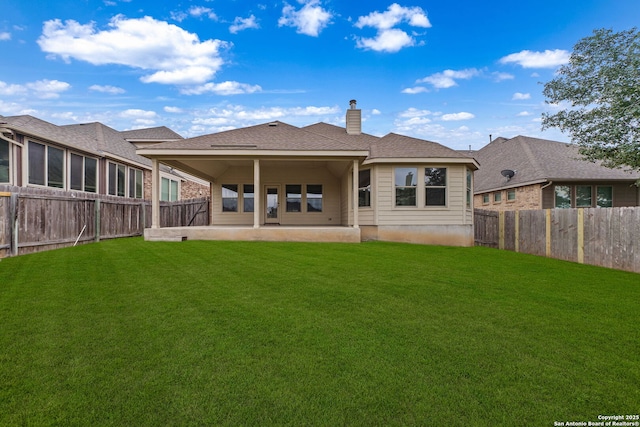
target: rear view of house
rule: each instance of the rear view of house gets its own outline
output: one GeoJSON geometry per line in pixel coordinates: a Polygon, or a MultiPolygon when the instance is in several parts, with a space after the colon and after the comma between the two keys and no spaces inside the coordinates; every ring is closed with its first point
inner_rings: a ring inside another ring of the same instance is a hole
{"type": "Polygon", "coordinates": [[[378,240],[469,246],[473,245],[473,172],[479,167],[474,159],[436,143],[395,134],[378,137],[361,132],[361,113],[353,100],[346,113],[346,128],[321,123],[299,128],[279,121],[140,148],[137,153],[152,160],[153,168],[153,226],[145,232],[146,238],[157,240],[181,238],[208,239],[292,240],[312,241],[317,240],[349,241],[378,240]],[[211,182],[211,228],[173,230],[158,228],[159,172],[163,164],[211,182]]]}

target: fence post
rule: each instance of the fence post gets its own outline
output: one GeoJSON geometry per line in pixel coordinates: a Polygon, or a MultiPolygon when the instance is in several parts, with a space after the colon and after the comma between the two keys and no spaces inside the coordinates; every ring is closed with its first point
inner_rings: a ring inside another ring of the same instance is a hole
{"type": "Polygon", "coordinates": [[[505,245],[505,212],[500,210],[499,215],[499,241],[498,248],[500,249],[504,249],[505,245]]]}
{"type": "Polygon", "coordinates": [[[546,209],[545,212],[545,253],[546,257],[551,257],[551,209],[546,209]]]}
{"type": "Polygon", "coordinates": [[[144,236],[144,231],[146,227],[146,203],[147,202],[143,201],[141,203],[141,213],[142,219],[141,223],[142,227],[142,233],[144,236]]]}
{"type": "Polygon", "coordinates": [[[578,209],[577,216],[577,262],[583,265],[584,261],[584,209],[578,209]]]}
{"type": "Polygon", "coordinates": [[[18,193],[12,193],[10,197],[10,252],[11,256],[18,256],[18,246],[19,242],[18,240],[19,222],[18,217],[19,213],[18,208],[18,193]]]}
{"type": "Polygon", "coordinates": [[[519,252],[519,210],[515,210],[515,234],[514,239],[515,252],[519,252]]]}
{"type": "Polygon", "coordinates": [[[101,206],[101,202],[98,198],[95,201],[95,242],[99,242],[100,240],[100,234],[101,220],[100,216],[101,206]]]}

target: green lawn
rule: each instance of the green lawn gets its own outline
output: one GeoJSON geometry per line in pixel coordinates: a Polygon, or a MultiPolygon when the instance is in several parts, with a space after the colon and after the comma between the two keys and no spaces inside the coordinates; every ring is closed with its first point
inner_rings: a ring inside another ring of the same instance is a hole
{"type": "Polygon", "coordinates": [[[134,237],[0,260],[0,425],[129,426],[206,425],[385,426],[390,425],[487,426],[506,425],[553,426],[555,421],[598,421],[597,416],[640,413],[640,275],[484,248],[449,248],[376,242],[359,244],[317,244],[245,242],[211,242],[151,243],[134,237]]]}

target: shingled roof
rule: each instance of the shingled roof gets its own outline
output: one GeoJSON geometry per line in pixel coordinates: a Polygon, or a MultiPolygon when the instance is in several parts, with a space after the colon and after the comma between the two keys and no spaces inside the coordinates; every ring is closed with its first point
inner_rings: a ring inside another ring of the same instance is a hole
{"type": "Polygon", "coordinates": [[[470,157],[437,143],[391,133],[383,137],[378,137],[364,133],[356,134],[348,134],[344,128],[324,123],[318,123],[300,128],[278,121],[268,123],[175,141],[145,147],[144,151],[149,154],[156,150],[220,150],[278,150],[294,152],[307,151],[363,151],[369,160],[389,158],[433,158],[475,161],[470,157]]]}
{"type": "Polygon", "coordinates": [[[628,181],[632,182],[640,178],[640,173],[629,172],[622,169],[612,169],[604,167],[599,163],[595,163],[583,160],[576,145],[549,140],[523,136],[518,136],[510,139],[498,138],[473,154],[482,167],[475,173],[475,192],[479,193],[502,189],[522,186],[551,181],[628,181]],[[512,170],[516,173],[509,181],[501,174],[501,170],[512,170]]]}
{"type": "Polygon", "coordinates": [[[151,138],[159,140],[176,139],[183,139],[180,135],[165,126],[121,132],[99,122],[59,126],[29,115],[8,116],[0,116],[0,123],[4,123],[2,126],[11,128],[20,133],[45,141],[56,143],[91,155],[111,157],[125,160],[142,165],[150,168],[151,164],[150,160],[137,154],[135,146],[127,140],[126,136],[136,136],[140,139],[148,140],[151,138]]]}
{"type": "Polygon", "coordinates": [[[135,141],[133,140],[153,141],[162,141],[181,140],[183,137],[171,129],[165,126],[121,131],[120,133],[124,139],[135,141]]]}

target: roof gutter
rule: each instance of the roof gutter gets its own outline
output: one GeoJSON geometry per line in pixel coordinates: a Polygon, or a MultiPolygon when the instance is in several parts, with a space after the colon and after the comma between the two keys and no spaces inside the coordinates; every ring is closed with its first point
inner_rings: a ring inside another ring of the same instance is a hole
{"type": "Polygon", "coordinates": [[[1,131],[8,130],[13,134],[15,133],[12,130],[3,128],[1,129],[0,130],[0,139],[1,139],[10,143],[16,145],[20,147],[24,147],[24,144],[12,139],[5,136],[4,135],[1,131]]]}

